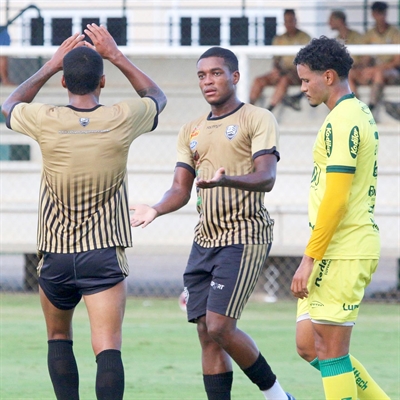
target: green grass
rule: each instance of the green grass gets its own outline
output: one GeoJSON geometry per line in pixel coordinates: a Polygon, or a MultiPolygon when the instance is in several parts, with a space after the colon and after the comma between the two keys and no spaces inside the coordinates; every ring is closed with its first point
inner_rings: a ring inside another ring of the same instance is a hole
{"type": "MultiPolygon", "coordinates": [[[[124,323],[123,356],[126,383],[125,400],[206,400],[202,383],[200,352],[195,326],[186,322],[185,314],[179,309],[177,299],[148,299],[128,298],[126,315],[124,323]]],[[[1,293],[0,333],[0,400],[55,399],[48,374],[46,360],[47,346],[44,320],[37,295],[7,294],[1,293]]],[[[274,304],[250,302],[247,307],[238,326],[252,336],[269,362],[285,390],[295,395],[297,400],[323,400],[322,384],[319,373],[299,358],[295,350],[294,336],[295,332],[295,302],[280,301],[274,304]]],[[[400,309],[398,304],[376,304],[364,303],[361,309],[360,316],[353,333],[351,351],[364,365],[375,379],[385,390],[392,400],[400,400],[400,309]]],[[[74,319],[74,348],[80,374],[81,400],[95,400],[94,385],[96,366],[90,343],[90,330],[84,305],[80,304],[77,308],[74,319]]],[[[262,395],[254,385],[235,366],[232,400],[262,400],[262,395]]]]}

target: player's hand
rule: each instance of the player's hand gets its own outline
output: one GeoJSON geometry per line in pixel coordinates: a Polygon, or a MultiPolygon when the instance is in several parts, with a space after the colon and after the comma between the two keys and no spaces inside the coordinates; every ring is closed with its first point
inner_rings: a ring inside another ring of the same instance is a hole
{"type": "Polygon", "coordinates": [[[115,41],[111,35],[108,31],[103,25],[99,26],[94,23],[88,24],[84,32],[92,41],[93,45],[89,42],[85,42],[85,45],[95,50],[105,59],[109,59],[119,53],[118,47],[115,41]]]}
{"type": "Polygon", "coordinates": [[[205,180],[201,178],[198,178],[195,183],[198,188],[211,188],[219,186],[222,186],[222,182],[223,182],[226,176],[225,172],[225,168],[221,167],[216,172],[213,178],[209,180],[205,180]]]}
{"type": "Polygon", "coordinates": [[[63,59],[66,54],[73,49],[82,46],[86,43],[82,40],[84,39],[84,34],[76,33],[70,37],[65,40],[64,41],[57,50],[52,57],[49,62],[53,68],[57,71],[61,71],[63,67],[63,59]]]}
{"type": "Polygon", "coordinates": [[[136,227],[140,226],[145,227],[153,221],[158,215],[157,211],[153,208],[147,205],[143,204],[134,205],[129,208],[134,213],[131,213],[130,222],[132,227],[136,227]]]}
{"type": "Polygon", "coordinates": [[[308,281],[313,269],[314,261],[311,257],[304,255],[302,260],[299,266],[294,275],[291,286],[291,290],[294,296],[294,297],[302,299],[308,297],[309,293],[307,287],[308,281]]]}

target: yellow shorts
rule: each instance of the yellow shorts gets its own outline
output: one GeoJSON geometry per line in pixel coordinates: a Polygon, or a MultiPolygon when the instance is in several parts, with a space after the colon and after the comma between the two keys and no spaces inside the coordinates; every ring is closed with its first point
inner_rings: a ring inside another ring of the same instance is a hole
{"type": "Polygon", "coordinates": [[[364,296],[365,289],[369,284],[378,264],[378,259],[374,260],[315,260],[313,271],[308,282],[309,297],[304,299],[299,299],[297,309],[297,319],[302,320],[307,313],[312,320],[324,322],[331,322],[341,324],[349,322],[354,322],[357,318],[361,301],[364,296]]]}

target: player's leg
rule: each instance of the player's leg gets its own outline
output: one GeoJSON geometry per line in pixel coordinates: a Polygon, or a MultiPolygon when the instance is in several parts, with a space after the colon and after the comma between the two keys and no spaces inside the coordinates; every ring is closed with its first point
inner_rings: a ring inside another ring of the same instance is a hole
{"type": "Polygon", "coordinates": [[[271,110],[282,101],[287,92],[288,88],[290,84],[290,79],[288,75],[284,75],[282,76],[281,76],[277,83],[276,82],[275,88],[270,100],[270,104],[269,109],[271,110]]]}
{"type": "Polygon", "coordinates": [[[276,379],[275,375],[250,336],[237,328],[237,321],[254,289],[265,262],[270,245],[238,245],[221,248],[214,259],[215,266],[212,272],[213,277],[208,298],[206,319],[207,331],[210,337],[217,343],[230,355],[252,382],[256,384],[263,393],[267,399],[281,399],[285,400],[288,398],[276,379]]]}
{"type": "Polygon", "coordinates": [[[127,262],[124,249],[117,247],[92,251],[82,254],[79,258],[77,274],[90,320],[92,345],[97,364],[96,385],[96,394],[98,400],[119,400],[123,398],[124,388],[124,369],[121,355],[122,333],[122,326],[126,303],[126,282],[124,278],[128,270],[127,262]]]}
{"type": "Polygon", "coordinates": [[[206,317],[202,316],[197,321],[197,330],[202,352],[202,364],[203,380],[208,400],[230,400],[233,377],[231,358],[221,346],[210,337],[207,330],[206,317]]]}
{"type": "Polygon", "coordinates": [[[124,388],[124,370],[121,355],[122,333],[122,324],[125,310],[126,296],[126,281],[122,281],[111,288],[94,294],[84,296],[84,300],[88,311],[92,336],[92,345],[96,358],[97,365],[96,386],[96,392],[98,400],[117,400],[123,398],[124,388]]]}
{"type": "Polygon", "coordinates": [[[45,319],[47,331],[48,343],[48,353],[47,358],[49,374],[53,385],[54,391],[58,400],[75,400],[79,399],[79,378],[77,366],[73,351],[72,320],[75,306],[81,298],[79,294],[75,292],[73,288],[69,289],[68,280],[71,272],[68,268],[71,264],[71,255],[62,255],[45,253],[39,263],[39,292],[41,304],[45,319]],[[65,285],[59,284],[58,279],[66,283],[65,285]]]}

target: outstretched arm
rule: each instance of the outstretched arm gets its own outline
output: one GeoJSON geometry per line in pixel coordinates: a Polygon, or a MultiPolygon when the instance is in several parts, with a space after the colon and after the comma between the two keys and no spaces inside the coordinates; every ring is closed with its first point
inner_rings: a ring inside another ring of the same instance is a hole
{"type": "Polygon", "coordinates": [[[145,227],[153,221],[157,217],[177,210],[187,204],[190,198],[192,186],[193,186],[194,176],[186,169],[182,167],[176,167],[171,188],[166,192],[158,203],[152,207],[142,204],[134,205],[129,208],[134,211],[134,212],[130,220],[132,228],[140,226],[145,227]]]}
{"type": "Polygon", "coordinates": [[[20,102],[31,103],[39,91],[43,86],[53,75],[62,70],[62,64],[64,56],[71,50],[76,47],[83,46],[85,42],[83,42],[84,35],[77,33],[64,41],[49,61],[48,61],[33,75],[15,89],[4,102],[2,106],[2,113],[7,118],[14,105],[20,102]]]}
{"type": "Polygon", "coordinates": [[[104,26],[99,26],[93,23],[87,25],[87,29],[84,30],[85,34],[91,38],[93,45],[85,41],[85,45],[97,51],[103,58],[108,60],[118,68],[127,78],[140,97],[152,97],[158,103],[159,111],[160,112],[164,109],[167,102],[165,94],[153,80],[131,62],[118,48],[116,43],[111,35],[104,26]]]}
{"type": "Polygon", "coordinates": [[[246,175],[238,176],[229,176],[225,174],[225,168],[219,168],[212,179],[208,180],[200,179],[196,181],[196,186],[203,189],[211,188],[219,186],[235,188],[248,191],[267,192],[271,191],[275,183],[276,175],[277,157],[273,154],[268,154],[257,157],[254,161],[254,172],[246,175]]]}

